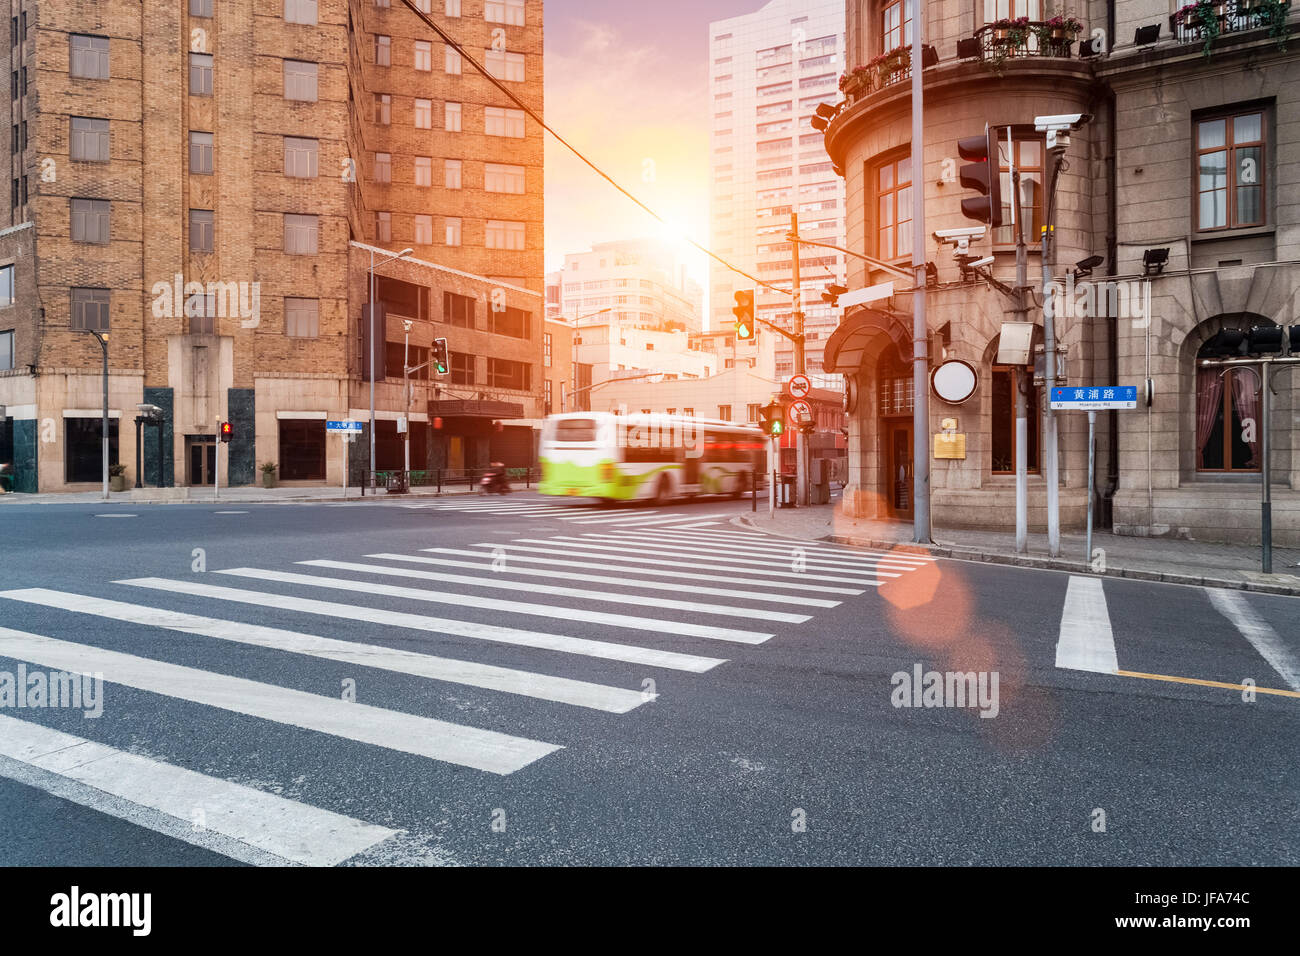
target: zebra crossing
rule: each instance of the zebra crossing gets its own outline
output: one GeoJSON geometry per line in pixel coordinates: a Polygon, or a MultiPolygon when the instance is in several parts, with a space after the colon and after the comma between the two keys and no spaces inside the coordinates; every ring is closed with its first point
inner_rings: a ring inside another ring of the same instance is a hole
{"type": "Polygon", "coordinates": [[[465,501],[440,499],[426,502],[404,502],[397,507],[413,510],[427,510],[472,515],[485,515],[530,518],[549,518],[581,525],[629,527],[663,527],[692,529],[716,526],[734,515],[729,512],[703,514],[686,511],[676,511],[654,508],[639,508],[611,514],[609,510],[589,507],[578,507],[570,503],[556,504],[540,500],[498,501],[476,497],[465,501]]]}
{"type": "MultiPolygon", "coordinates": [[[[849,600],[867,598],[883,582],[926,565],[931,558],[853,551],[814,542],[790,542],[741,530],[611,526],[608,521],[590,528],[564,527],[560,535],[338,557],[305,557],[286,567],[222,567],[175,577],[126,577],[87,592],[40,587],[0,589],[0,660],[71,674],[102,674],[105,684],[161,697],[193,719],[195,736],[238,715],[294,732],[305,731],[407,759],[505,778],[585,740],[567,731],[566,713],[623,720],[661,696],[646,687],[645,674],[695,679],[804,625],[849,600]],[[387,706],[313,693],[265,676],[289,669],[292,659],[347,665],[427,682],[427,694],[387,706]],[[425,715],[458,686],[486,693],[499,713],[496,727],[425,715]],[[168,633],[200,639],[202,667],[159,659],[168,633]],[[512,714],[512,700],[550,709],[545,729],[512,714]],[[254,677],[232,674],[241,659],[260,654],[279,663],[254,677]],[[480,660],[495,645],[510,650],[512,667],[480,660]],[[376,630],[400,637],[399,646],[364,640],[376,630]]],[[[366,820],[168,761],[134,742],[129,749],[51,728],[8,709],[0,718],[0,775],[243,861],[277,865],[332,865],[373,852],[402,835],[388,820],[366,820]],[[204,826],[189,826],[196,807],[203,810],[204,826]]]]}

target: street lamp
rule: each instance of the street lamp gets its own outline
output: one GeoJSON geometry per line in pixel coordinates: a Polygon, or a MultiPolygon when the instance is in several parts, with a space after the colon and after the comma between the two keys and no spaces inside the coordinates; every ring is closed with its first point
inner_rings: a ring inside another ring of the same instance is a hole
{"type": "MultiPolygon", "coordinates": [[[[375,350],[374,331],[376,310],[375,287],[375,271],[376,265],[374,257],[375,250],[371,247],[370,254],[369,281],[369,313],[368,317],[370,398],[369,411],[369,465],[371,488],[375,489],[376,448],[375,431],[375,350]]],[[[413,252],[413,248],[409,247],[400,252],[389,256],[377,265],[382,265],[403,258],[413,252]]]]}
{"type": "Polygon", "coordinates": [[[80,329],[93,335],[99,343],[103,356],[103,374],[102,461],[102,500],[109,500],[109,469],[110,461],[109,412],[108,331],[101,332],[94,329],[80,329]]]}

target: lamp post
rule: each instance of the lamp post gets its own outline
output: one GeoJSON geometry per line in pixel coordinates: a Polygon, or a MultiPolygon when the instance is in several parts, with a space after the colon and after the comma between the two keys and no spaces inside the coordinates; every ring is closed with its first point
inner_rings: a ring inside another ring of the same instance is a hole
{"type": "Polygon", "coordinates": [[[109,432],[109,383],[108,360],[108,330],[101,331],[93,329],[81,329],[95,336],[102,350],[103,360],[102,382],[103,387],[102,430],[102,500],[109,500],[110,437],[109,432]]]}
{"type": "MultiPolygon", "coordinates": [[[[570,375],[575,377],[574,383],[576,387],[577,346],[571,335],[570,358],[570,375]]],[[[613,311],[611,307],[606,307],[594,312],[575,317],[572,321],[575,331],[579,323],[584,319],[613,311]]],[[[566,396],[563,382],[561,382],[560,411],[565,412],[566,396]]],[[[575,387],[569,391],[569,397],[576,395],[578,391],[584,391],[588,389],[579,390],[575,387]]]]}
{"type": "MultiPolygon", "coordinates": [[[[376,450],[375,431],[375,316],[376,312],[375,289],[375,273],[376,263],[374,257],[375,250],[371,247],[370,254],[369,279],[369,311],[368,316],[370,400],[369,407],[369,459],[370,481],[373,491],[375,487],[376,450]]],[[[413,248],[409,247],[400,252],[389,256],[377,265],[382,265],[403,258],[413,252],[413,248]]]]}

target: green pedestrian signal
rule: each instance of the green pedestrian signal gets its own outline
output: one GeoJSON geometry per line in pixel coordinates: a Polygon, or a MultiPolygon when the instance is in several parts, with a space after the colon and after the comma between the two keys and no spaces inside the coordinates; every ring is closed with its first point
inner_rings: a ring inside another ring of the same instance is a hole
{"type": "Polygon", "coordinates": [[[737,304],[732,310],[736,318],[736,337],[740,340],[747,340],[753,338],[754,326],[754,293],[751,289],[734,292],[734,298],[737,304]]]}
{"type": "Polygon", "coordinates": [[[780,437],[784,431],[783,407],[780,402],[774,401],[760,408],[760,428],[767,437],[780,437]]]}
{"type": "Polygon", "coordinates": [[[436,338],[433,343],[432,356],[432,364],[434,369],[437,374],[442,375],[447,374],[449,370],[449,363],[448,344],[446,338],[436,338]]]}

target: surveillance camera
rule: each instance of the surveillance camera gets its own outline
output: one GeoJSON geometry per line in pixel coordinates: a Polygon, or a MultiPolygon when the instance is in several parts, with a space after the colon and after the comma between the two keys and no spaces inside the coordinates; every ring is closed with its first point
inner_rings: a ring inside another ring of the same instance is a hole
{"type": "Polygon", "coordinates": [[[160,416],[163,411],[160,407],[152,404],[142,403],[137,405],[137,410],[143,414],[151,416],[160,416]]]}
{"type": "Polygon", "coordinates": [[[935,241],[941,243],[949,243],[959,240],[981,239],[986,231],[986,226],[954,228],[952,229],[936,230],[933,234],[935,241]]]}
{"type": "Polygon", "coordinates": [[[992,265],[996,261],[994,256],[991,255],[968,263],[968,267],[975,268],[992,265]]]}
{"type": "Polygon", "coordinates": [[[1062,114],[1039,116],[1035,116],[1035,129],[1039,132],[1045,132],[1051,130],[1078,130],[1092,119],[1090,114],[1076,113],[1074,114],[1062,114]]]}

